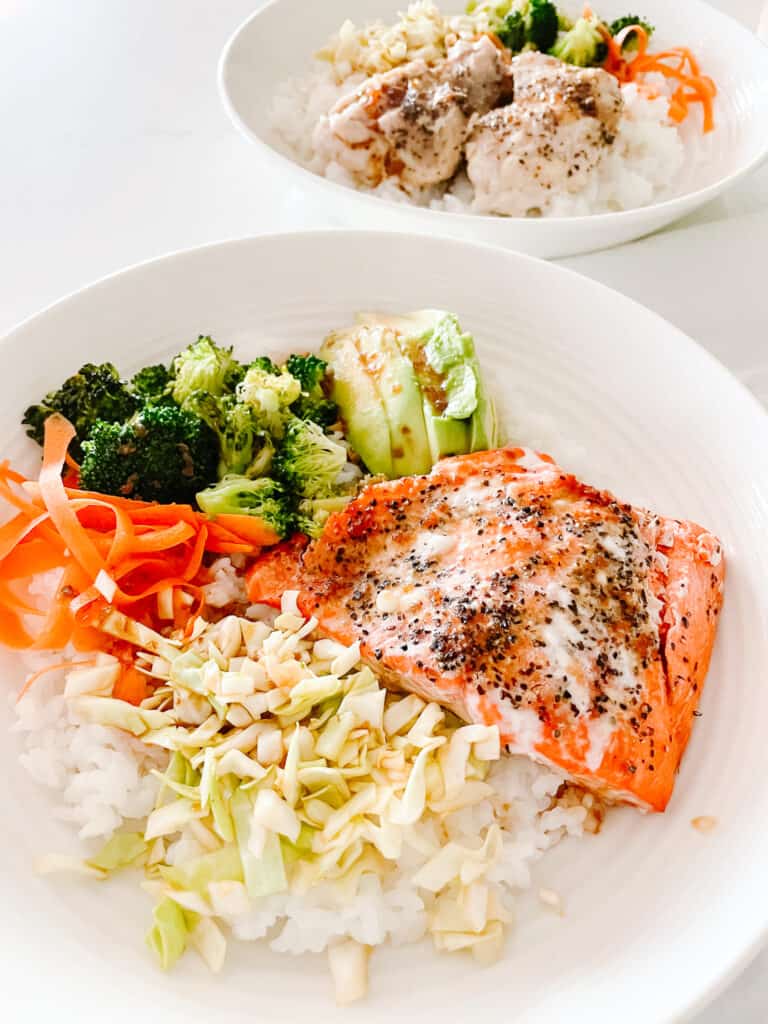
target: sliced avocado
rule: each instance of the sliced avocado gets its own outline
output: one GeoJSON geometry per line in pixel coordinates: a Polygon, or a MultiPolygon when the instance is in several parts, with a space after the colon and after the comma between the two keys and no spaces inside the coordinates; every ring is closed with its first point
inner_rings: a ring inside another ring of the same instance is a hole
{"type": "Polygon", "coordinates": [[[353,339],[355,328],[331,333],[325,340],[319,354],[329,365],[333,375],[332,397],[339,407],[346,428],[348,441],[361,458],[370,472],[391,478],[395,475],[392,460],[389,425],[383,403],[373,382],[366,371],[353,339]]]}
{"type": "Polygon", "coordinates": [[[467,453],[469,449],[470,437],[469,426],[466,421],[447,418],[439,415],[435,415],[429,402],[425,399],[424,406],[424,413],[432,460],[436,462],[447,456],[467,453]]]}
{"type": "Polygon", "coordinates": [[[484,387],[481,370],[471,335],[462,331],[457,318],[446,311],[435,309],[424,309],[402,316],[370,315],[366,319],[387,325],[397,331],[402,348],[409,355],[425,398],[425,417],[434,461],[445,455],[494,448],[497,443],[495,408],[484,387]],[[458,421],[469,422],[464,447],[459,447],[458,421]],[[430,424],[430,407],[433,420],[430,424]]]}
{"type": "Polygon", "coordinates": [[[373,321],[360,322],[354,334],[354,341],[367,375],[373,382],[383,403],[389,426],[392,464],[395,477],[428,473],[433,463],[424,418],[422,396],[411,362],[401,349],[395,332],[386,325],[373,321]]]}
{"type": "Polygon", "coordinates": [[[494,402],[487,393],[480,377],[478,377],[477,407],[470,421],[470,451],[482,451],[494,449],[498,446],[497,419],[494,402]]]}

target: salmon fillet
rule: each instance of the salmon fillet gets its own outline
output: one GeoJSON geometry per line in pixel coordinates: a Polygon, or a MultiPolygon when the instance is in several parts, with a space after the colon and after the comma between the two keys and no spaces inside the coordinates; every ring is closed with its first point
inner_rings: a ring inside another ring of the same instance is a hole
{"type": "Polygon", "coordinates": [[[321,537],[312,543],[298,537],[257,560],[249,574],[249,597],[254,601],[278,605],[283,590],[298,589],[301,612],[317,617],[321,633],[347,644],[359,642],[362,656],[388,683],[441,703],[469,722],[497,723],[508,749],[554,767],[604,797],[662,812],[669,801],[707,672],[723,595],[724,565],[720,541],[701,527],[620,503],[612,494],[586,486],[547,457],[516,447],[442,460],[427,475],[374,484],[329,520],[321,537]]]}

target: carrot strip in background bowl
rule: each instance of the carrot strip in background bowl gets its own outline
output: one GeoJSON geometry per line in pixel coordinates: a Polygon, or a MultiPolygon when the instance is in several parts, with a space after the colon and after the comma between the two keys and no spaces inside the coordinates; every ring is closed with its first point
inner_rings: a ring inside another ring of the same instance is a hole
{"type": "Polygon", "coordinates": [[[679,84],[670,97],[669,116],[676,123],[681,123],[689,116],[691,104],[701,103],[703,117],[703,132],[708,133],[714,129],[713,101],[717,93],[716,85],[710,77],[701,74],[699,63],[692,51],[686,47],[675,47],[654,54],[648,52],[649,37],[643,25],[628,25],[614,37],[606,26],[601,24],[598,29],[607,47],[607,55],[602,68],[615,76],[622,83],[636,82],[642,85],[642,77],[655,72],[679,84]],[[634,33],[638,47],[631,59],[625,59],[623,49],[626,40],[634,33]]]}

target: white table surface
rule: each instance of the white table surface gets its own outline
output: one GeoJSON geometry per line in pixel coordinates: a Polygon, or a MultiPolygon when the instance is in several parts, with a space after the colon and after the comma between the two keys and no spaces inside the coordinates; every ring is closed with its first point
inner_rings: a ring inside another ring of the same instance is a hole
{"type": "MultiPolygon", "coordinates": [[[[167,252],[225,238],[279,230],[325,226],[323,211],[301,211],[260,166],[257,154],[231,127],[219,104],[214,76],[219,52],[231,32],[260,0],[0,0],[0,239],[0,333],[60,297],[120,268],[167,252]]],[[[619,249],[567,260],[569,266],[628,294],[663,315],[708,348],[768,404],[768,164],[733,192],[659,235],[619,249]]],[[[696,1018],[696,1024],[764,1024],[768,1018],[768,955],[766,951],[710,1008],[696,1018]]],[[[760,17],[761,0],[717,0],[715,4],[754,28],[760,17]]]]}

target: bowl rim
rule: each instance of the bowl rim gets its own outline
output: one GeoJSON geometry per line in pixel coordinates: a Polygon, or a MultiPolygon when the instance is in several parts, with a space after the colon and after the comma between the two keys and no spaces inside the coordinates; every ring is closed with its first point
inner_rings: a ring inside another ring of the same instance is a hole
{"type": "MultiPolygon", "coordinates": [[[[246,249],[253,244],[267,247],[273,242],[282,242],[289,239],[298,246],[306,240],[349,238],[357,246],[363,238],[385,240],[391,244],[394,238],[406,243],[421,244],[426,241],[454,247],[479,249],[496,253],[500,258],[542,265],[539,270],[546,275],[586,280],[590,288],[620,297],[623,303],[641,310],[677,338],[677,342],[696,351],[697,359],[702,359],[725,374],[731,387],[739,391],[746,410],[753,416],[768,417],[768,412],[747,387],[715,356],[688,334],[658,313],[620,291],[592,278],[587,278],[576,270],[492,243],[435,235],[426,236],[412,230],[386,231],[370,229],[325,228],[273,232],[229,237],[191,247],[176,249],[128,265],[94,280],[60,297],[19,322],[0,337],[0,354],[6,353],[22,333],[50,314],[77,302],[91,292],[110,285],[119,278],[145,273],[154,267],[200,257],[207,253],[233,251],[239,248],[246,249]]],[[[680,1024],[690,1021],[724,991],[749,965],[768,942],[768,912],[762,925],[752,933],[722,971],[702,985],[694,999],[674,1016],[663,1015],[658,1018],[660,1024],[680,1024]]]]}
{"type": "MultiPolygon", "coordinates": [[[[641,213],[651,211],[667,216],[668,221],[675,219],[676,211],[682,215],[690,208],[700,206],[721,194],[768,161],[768,132],[763,135],[762,148],[753,158],[726,176],[696,190],[643,206],[601,213],[566,216],[548,216],[544,218],[508,217],[491,214],[464,213],[408,204],[402,204],[409,213],[443,218],[446,224],[468,225],[477,224],[540,224],[572,226],[613,224],[617,225],[630,221],[641,213]]],[[[230,94],[225,80],[231,54],[241,35],[269,9],[280,5],[283,0],[268,0],[245,18],[231,33],[220,54],[217,67],[217,85],[221,101],[228,118],[242,136],[257,146],[263,157],[276,167],[290,168],[293,175],[303,181],[312,179],[316,187],[323,188],[341,203],[343,194],[350,200],[367,204],[378,204],[379,209],[399,205],[386,197],[355,189],[331,180],[310,170],[297,161],[282,153],[253,130],[241,116],[230,94]]],[[[768,79],[768,43],[736,19],[703,0],[686,0],[695,8],[709,11],[713,16],[729,23],[743,35],[745,45],[756,46],[755,53],[762,52],[768,79]]],[[[438,221],[434,220],[434,230],[439,232],[438,221]]]]}

